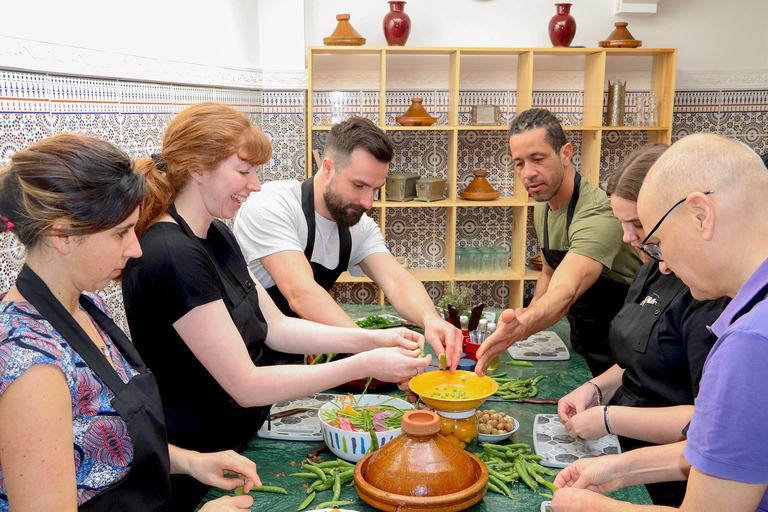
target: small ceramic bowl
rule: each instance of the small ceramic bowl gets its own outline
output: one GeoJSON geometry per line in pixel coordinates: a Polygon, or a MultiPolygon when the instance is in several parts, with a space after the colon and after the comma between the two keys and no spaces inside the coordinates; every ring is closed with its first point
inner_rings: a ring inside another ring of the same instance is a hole
{"type": "MultiPolygon", "coordinates": [[[[365,454],[371,446],[371,434],[367,432],[355,432],[339,429],[327,423],[324,419],[324,411],[338,410],[340,402],[336,399],[325,404],[318,410],[324,441],[334,455],[349,462],[358,462],[365,454]]],[[[354,395],[355,404],[366,406],[372,406],[384,403],[401,410],[412,410],[413,406],[409,402],[386,395],[354,395]]],[[[401,434],[402,430],[398,428],[392,430],[377,432],[377,439],[380,447],[401,434]]]]}
{"type": "Polygon", "coordinates": [[[514,427],[512,431],[507,433],[492,435],[494,434],[484,434],[478,433],[478,442],[496,443],[500,442],[509,438],[519,429],[519,422],[514,418],[514,427]]]}

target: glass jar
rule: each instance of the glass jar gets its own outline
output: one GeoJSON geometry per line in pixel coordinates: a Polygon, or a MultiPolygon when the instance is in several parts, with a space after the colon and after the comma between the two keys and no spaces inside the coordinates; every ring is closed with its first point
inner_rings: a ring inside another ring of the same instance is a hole
{"type": "Polygon", "coordinates": [[[480,273],[481,265],[481,254],[479,249],[472,247],[467,248],[469,265],[468,268],[468,273],[475,274],[480,273]]]}
{"type": "Polygon", "coordinates": [[[477,431],[477,418],[475,414],[475,408],[467,411],[436,411],[440,418],[440,433],[453,444],[459,448],[471,450],[476,447],[477,431]]]}
{"type": "Polygon", "coordinates": [[[457,247],[456,252],[455,270],[456,274],[463,274],[467,273],[468,262],[468,258],[467,249],[464,247],[457,247]]]}
{"type": "Polygon", "coordinates": [[[499,246],[498,250],[496,253],[496,265],[500,272],[506,272],[509,267],[509,259],[510,253],[503,246],[499,246]]]}
{"type": "Polygon", "coordinates": [[[480,257],[481,261],[480,268],[480,273],[484,274],[488,274],[493,273],[494,269],[494,265],[495,255],[492,248],[480,249],[480,257]]]}

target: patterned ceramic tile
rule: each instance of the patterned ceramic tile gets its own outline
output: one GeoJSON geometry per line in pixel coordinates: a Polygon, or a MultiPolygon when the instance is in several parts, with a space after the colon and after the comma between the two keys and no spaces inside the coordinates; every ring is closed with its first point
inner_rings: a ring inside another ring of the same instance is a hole
{"type": "Polygon", "coordinates": [[[506,132],[486,132],[473,130],[459,133],[457,166],[458,170],[457,183],[457,194],[467,186],[474,177],[474,170],[483,169],[488,171],[487,178],[493,188],[500,192],[504,196],[512,196],[514,188],[514,170],[506,132]]]}
{"type": "Polygon", "coordinates": [[[423,99],[423,106],[430,116],[439,118],[435,125],[444,125],[448,124],[448,100],[449,96],[447,91],[399,91],[395,92],[388,92],[386,98],[386,125],[397,125],[396,117],[403,115],[412,104],[412,98],[419,97],[423,99]]]}
{"type": "Polygon", "coordinates": [[[6,293],[13,285],[26,257],[26,249],[18,240],[15,236],[9,233],[0,234],[0,293],[6,293]]]}
{"type": "Polygon", "coordinates": [[[329,125],[337,123],[351,116],[360,116],[368,118],[378,124],[378,112],[379,108],[378,91],[314,91],[313,96],[313,125],[329,125]]]}
{"type": "Polygon", "coordinates": [[[676,112],[673,116],[673,124],[672,131],[673,137],[679,138],[690,134],[706,132],[715,133],[719,133],[719,124],[722,116],[717,113],[693,112],[676,112]]]}
{"type": "Polygon", "coordinates": [[[161,149],[164,132],[172,118],[170,114],[162,113],[158,114],[144,113],[140,114],[125,114],[122,126],[122,130],[121,145],[128,148],[140,147],[161,149]]]}
{"type": "Polygon", "coordinates": [[[582,125],[584,93],[571,91],[547,91],[545,92],[534,92],[532,99],[532,107],[545,108],[551,111],[561,122],[564,126],[582,125]]]}
{"type": "Polygon", "coordinates": [[[610,130],[603,132],[603,137],[601,148],[600,185],[604,188],[609,176],[623,160],[627,156],[640,147],[648,143],[647,132],[623,131],[610,130]]]}
{"type": "Polygon", "coordinates": [[[331,295],[337,303],[342,304],[369,305],[374,305],[378,304],[378,287],[372,283],[336,283],[332,288],[330,292],[331,295]]]}
{"type": "Polygon", "coordinates": [[[11,156],[16,152],[26,148],[33,143],[51,135],[50,127],[46,119],[47,115],[34,113],[30,114],[8,113],[0,113],[0,165],[7,165],[11,156]]]}

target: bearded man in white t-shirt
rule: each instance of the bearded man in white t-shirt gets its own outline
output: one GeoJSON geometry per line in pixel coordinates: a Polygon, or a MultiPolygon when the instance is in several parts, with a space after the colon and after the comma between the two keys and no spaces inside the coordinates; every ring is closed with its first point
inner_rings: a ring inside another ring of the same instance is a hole
{"type": "MultiPolygon", "coordinates": [[[[462,332],[440,318],[422,283],[408,272],[388,251],[379,227],[365,212],[372,208],[376,192],[384,185],[394,151],[390,141],[384,132],[368,119],[353,117],[332,127],[328,135],[320,170],[317,174],[303,182],[292,180],[267,183],[244,204],[235,219],[234,232],[250,268],[284,314],[336,326],[358,327],[331,297],[329,291],[342,272],[348,270],[352,276],[368,276],[378,285],[401,316],[424,329],[426,339],[439,354],[446,352],[448,364],[455,370],[461,352],[462,332]]],[[[270,362],[294,362],[283,353],[284,358],[271,357],[270,362]]]]}

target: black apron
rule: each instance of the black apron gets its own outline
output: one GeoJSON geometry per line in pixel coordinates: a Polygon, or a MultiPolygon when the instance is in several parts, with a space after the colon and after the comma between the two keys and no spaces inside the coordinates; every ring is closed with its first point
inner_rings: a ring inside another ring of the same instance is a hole
{"type": "Polygon", "coordinates": [[[131,467],[126,477],[109,488],[103,493],[87,501],[78,510],[99,512],[130,511],[140,512],[168,510],[170,491],[170,464],[165,422],[158,388],[153,374],[143,363],[133,345],[113,321],[84,296],[80,296],[80,304],[111,339],[130,366],[139,373],[125,384],[104,356],[72,316],[53,295],[45,283],[26,264],[19,274],[16,284],[18,290],[61,335],[114,394],[111,404],[126,425],[133,444],[134,456],[131,467]]]}
{"type": "MultiPolygon", "coordinates": [[[[201,403],[200,409],[188,411],[165,409],[170,442],[176,446],[203,452],[226,450],[242,451],[261,426],[269,412],[270,406],[243,408],[229,396],[225,403],[207,406],[201,403]]],[[[252,361],[262,367],[263,345],[267,335],[267,325],[259,307],[257,290],[248,271],[247,264],[235,247],[226,254],[216,254],[215,261],[211,260],[212,267],[216,269],[224,302],[232,320],[245,343],[252,361]]],[[[187,475],[172,475],[171,511],[189,511],[195,509],[210,488],[187,475]]],[[[203,247],[203,251],[209,258],[213,258],[173,205],[168,212],[190,239],[203,247]]],[[[224,244],[231,245],[222,230],[228,229],[222,224],[214,222],[208,232],[211,243],[220,246],[224,244]]]]}
{"type": "MultiPolygon", "coordinates": [[[[339,236],[340,247],[338,264],[333,270],[311,260],[315,243],[315,212],[313,176],[304,181],[301,186],[302,208],[307,225],[307,242],[305,247],[304,254],[312,269],[314,281],[327,291],[331,290],[338,278],[348,267],[352,244],[349,228],[337,225],[339,236]]],[[[299,355],[281,353],[265,347],[265,364],[275,364],[300,363],[303,357],[299,355]]],[[[290,307],[288,301],[279,290],[278,286],[275,284],[267,289],[267,291],[277,306],[286,316],[299,317],[290,307]]]]}
{"type": "MultiPolygon", "coordinates": [[[[593,376],[599,375],[612,366],[615,362],[611,352],[608,336],[610,322],[619,311],[623,305],[629,286],[600,275],[595,283],[580,296],[570,308],[567,315],[571,329],[570,341],[575,351],[585,358],[593,376]]],[[[545,209],[542,252],[547,264],[555,270],[567,254],[568,250],[557,250],[549,249],[548,222],[549,204],[545,209]]],[[[570,227],[579,197],[581,177],[575,172],[573,193],[568,205],[566,224],[566,234],[570,227]]]]}

